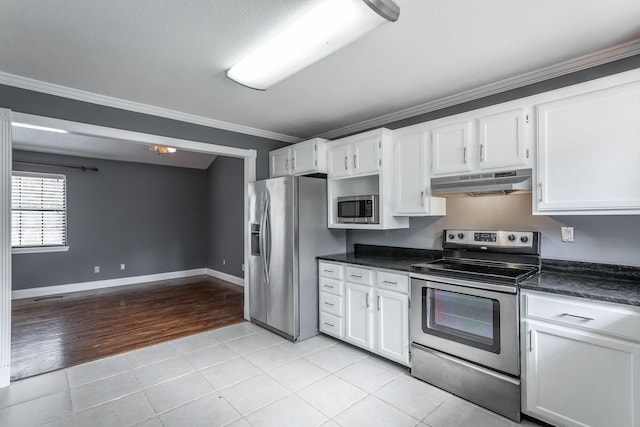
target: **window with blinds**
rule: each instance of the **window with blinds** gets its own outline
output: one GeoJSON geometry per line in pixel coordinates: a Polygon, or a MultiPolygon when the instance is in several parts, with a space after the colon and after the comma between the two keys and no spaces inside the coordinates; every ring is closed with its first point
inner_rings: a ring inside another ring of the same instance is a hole
{"type": "Polygon", "coordinates": [[[66,235],[66,179],[65,175],[22,172],[15,171],[12,175],[12,195],[11,240],[13,248],[37,248],[66,246],[67,242],[66,235]]]}

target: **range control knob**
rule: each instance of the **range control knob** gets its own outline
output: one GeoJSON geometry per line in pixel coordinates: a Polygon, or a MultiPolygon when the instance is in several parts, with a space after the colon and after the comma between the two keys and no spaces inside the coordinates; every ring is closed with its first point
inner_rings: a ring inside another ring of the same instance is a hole
{"type": "Polygon", "coordinates": [[[448,239],[451,240],[452,240],[456,237],[455,236],[453,233],[449,233],[448,235],[448,239]]]}
{"type": "Polygon", "coordinates": [[[520,239],[522,243],[527,243],[529,240],[530,239],[526,236],[522,236],[520,239]]]}
{"type": "Polygon", "coordinates": [[[512,242],[516,240],[516,236],[514,234],[510,234],[509,236],[508,234],[508,239],[511,243],[512,242]]]}
{"type": "Polygon", "coordinates": [[[459,239],[463,239],[464,237],[464,233],[460,232],[461,233],[457,233],[459,234],[457,235],[459,239]]]}

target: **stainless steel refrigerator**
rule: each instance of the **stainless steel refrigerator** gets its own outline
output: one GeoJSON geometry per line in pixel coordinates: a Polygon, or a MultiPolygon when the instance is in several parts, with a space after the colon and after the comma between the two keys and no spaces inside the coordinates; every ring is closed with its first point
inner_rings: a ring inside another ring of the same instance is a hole
{"type": "Polygon", "coordinates": [[[292,341],[303,340],[318,334],[318,281],[316,256],[344,252],[346,244],[344,230],[327,229],[327,206],[326,179],[288,176],[249,183],[249,215],[251,238],[251,254],[249,262],[249,299],[251,321],[275,332],[292,341]]]}

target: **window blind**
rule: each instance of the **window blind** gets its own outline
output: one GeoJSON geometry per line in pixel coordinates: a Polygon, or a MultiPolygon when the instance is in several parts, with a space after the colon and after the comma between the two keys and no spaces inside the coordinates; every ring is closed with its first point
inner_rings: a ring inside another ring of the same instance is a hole
{"type": "Polygon", "coordinates": [[[12,231],[11,238],[13,248],[33,247],[65,246],[67,242],[66,235],[66,179],[65,175],[22,172],[14,172],[12,176],[12,217],[11,221],[12,231]]]}

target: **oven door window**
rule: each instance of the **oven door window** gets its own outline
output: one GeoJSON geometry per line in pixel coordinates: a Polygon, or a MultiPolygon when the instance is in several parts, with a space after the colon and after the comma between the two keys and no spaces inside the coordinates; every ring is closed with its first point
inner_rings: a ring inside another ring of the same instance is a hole
{"type": "Polygon", "coordinates": [[[422,328],[425,333],[433,335],[474,347],[495,353],[500,353],[500,303],[495,299],[425,287],[422,291],[422,328]]]}

